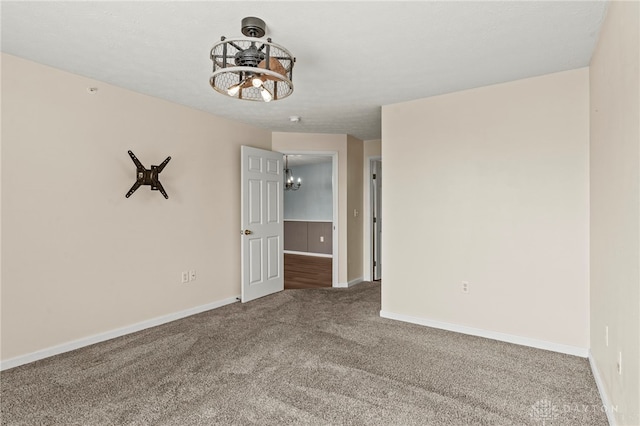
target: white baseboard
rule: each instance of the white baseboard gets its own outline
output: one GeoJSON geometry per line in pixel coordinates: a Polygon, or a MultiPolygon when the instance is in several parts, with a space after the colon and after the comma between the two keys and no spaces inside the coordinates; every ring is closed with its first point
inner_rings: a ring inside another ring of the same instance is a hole
{"type": "Polygon", "coordinates": [[[514,335],[474,328],[451,323],[442,322],[428,319],[420,318],[384,311],[380,311],[380,317],[446,330],[511,343],[541,349],[587,358],[588,356],[588,348],[576,347],[514,335]]]}
{"type": "Polygon", "coordinates": [[[283,253],[285,254],[289,254],[307,256],[318,257],[329,258],[333,258],[332,254],[319,253],[311,252],[302,252],[298,251],[284,250],[283,253]]]}
{"type": "Polygon", "coordinates": [[[90,336],[23,355],[6,360],[0,361],[0,371],[5,370],[49,357],[122,336],[167,323],[190,316],[227,305],[239,301],[239,296],[237,296],[210,303],[170,314],[158,317],[106,332],[90,336]]]}
{"type": "Polygon", "coordinates": [[[360,277],[355,279],[348,281],[350,282],[342,283],[337,283],[335,286],[334,284],[334,288],[348,288],[356,285],[363,282],[363,279],[364,278],[360,277]]]}
{"type": "Polygon", "coordinates": [[[348,287],[351,287],[361,283],[364,281],[362,277],[358,277],[358,278],[352,280],[348,282],[348,287]]]}
{"type": "Polygon", "coordinates": [[[606,413],[608,422],[610,426],[616,426],[617,424],[615,418],[614,411],[614,407],[609,398],[605,387],[596,364],[590,349],[588,357],[590,365],[602,402],[604,408],[606,413]]]}

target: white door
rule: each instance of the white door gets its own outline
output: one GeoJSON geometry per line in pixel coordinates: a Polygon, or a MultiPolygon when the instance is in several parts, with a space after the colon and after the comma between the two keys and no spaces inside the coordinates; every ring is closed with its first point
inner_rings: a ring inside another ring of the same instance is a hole
{"type": "Polygon", "coordinates": [[[241,220],[242,278],[241,299],[243,303],[280,291],[284,290],[283,255],[283,238],[284,234],[283,219],[283,154],[246,146],[241,146],[241,220]]]}

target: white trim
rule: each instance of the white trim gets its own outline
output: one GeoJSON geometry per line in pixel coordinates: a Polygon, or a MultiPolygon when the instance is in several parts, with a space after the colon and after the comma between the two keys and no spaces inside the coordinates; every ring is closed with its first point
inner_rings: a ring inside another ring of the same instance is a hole
{"type": "Polygon", "coordinates": [[[358,278],[351,280],[348,283],[348,287],[351,287],[361,283],[364,281],[363,278],[364,277],[358,277],[358,278]]]}
{"type": "Polygon", "coordinates": [[[330,220],[317,220],[299,219],[283,219],[283,222],[304,222],[323,223],[332,223],[332,221],[330,220]]]}
{"type": "Polygon", "coordinates": [[[381,155],[377,155],[367,157],[365,163],[365,176],[363,182],[366,188],[363,188],[364,200],[364,204],[363,221],[364,225],[363,236],[363,272],[365,281],[373,281],[373,252],[372,217],[374,208],[373,205],[373,196],[372,161],[382,161],[381,155]]]}
{"type": "Polygon", "coordinates": [[[333,287],[340,288],[348,288],[354,286],[363,282],[363,278],[362,277],[358,277],[358,278],[348,281],[350,282],[344,283],[338,283],[333,287]]]}
{"type": "Polygon", "coordinates": [[[602,380],[591,350],[589,350],[588,358],[589,362],[602,402],[608,420],[609,426],[617,426],[614,413],[613,407],[614,407],[609,398],[602,380]]]}
{"type": "Polygon", "coordinates": [[[332,221],[333,225],[332,244],[333,244],[332,251],[333,256],[338,260],[332,263],[332,287],[342,287],[341,283],[338,282],[339,276],[339,237],[340,233],[339,228],[339,208],[338,204],[339,198],[339,160],[338,158],[339,152],[335,151],[297,150],[284,150],[282,151],[277,151],[287,155],[324,155],[332,157],[332,191],[333,213],[333,217],[332,221]]]}
{"type": "Polygon", "coordinates": [[[588,348],[577,347],[540,340],[514,335],[470,327],[427,319],[398,314],[380,310],[380,317],[446,330],[511,343],[561,353],[577,356],[585,358],[588,356],[588,348]]]}
{"type": "Polygon", "coordinates": [[[333,208],[332,212],[333,216],[332,227],[332,253],[335,257],[335,261],[332,262],[332,286],[336,287],[339,280],[339,265],[340,261],[339,252],[339,238],[340,234],[339,225],[339,194],[340,190],[339,183],[339,151],[334,151],[332,155],[332,198],[333,208]]]}
{"type": "Polygon", "coordinates": [[[333,258],[332,254],[319,253],[309,252],[302,252],[298,251],[284,250],[283,253],[286,254],[290,254],[306,256],[320,257],[329,258],[333,258]]]}
{"type": "Polygon", "coordinates": [[[108,340],[174,321],[180,319],[214,309],[239,301],[240,295],[166,315],[154,318],[127,326],[72,341],[6,360],[0,362],[0,371],[5,370],[77,349],[108,340]]]}

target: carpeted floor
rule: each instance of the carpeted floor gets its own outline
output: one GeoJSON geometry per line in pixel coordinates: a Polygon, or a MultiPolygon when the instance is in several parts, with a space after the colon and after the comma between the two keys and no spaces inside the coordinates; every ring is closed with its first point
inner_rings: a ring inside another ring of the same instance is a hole
{"type": "Polygon", "coordinates": [[[496,425],[603,425],[608,424],[586,359],[423,327],[380,318],[380,285],[365,282],[350,289],[289,290],[243,305],[239,303],[6,371],[1,373],[1,425],[185,425],[305,424],[322,425],[456,425],[473,424],[496,425]]]}

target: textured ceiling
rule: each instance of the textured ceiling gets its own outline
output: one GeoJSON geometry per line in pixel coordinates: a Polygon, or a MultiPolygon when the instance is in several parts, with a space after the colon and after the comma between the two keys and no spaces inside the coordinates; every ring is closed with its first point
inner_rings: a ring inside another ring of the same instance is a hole
{"type": "Polygon", "coordinates": [[[350,134],[363,140],[378,139],[381,134],[381,106],[470,88],[588,66],[606,10],[605,1],[399,2],[304,2],[300,1],[278,2],[191,2],[187,1],[159,2],[132,1],[128,2],[17,2],[1,1],[2,51],[11,54],[115,85],[276,131],[350,134]],[[211,72],[210,47],[223,36],[239,38],[241,18],[256,15],[267,22],[267,36],[291,51],[297,59],[293,75],[294,93],[286,99],[268,104],[230,99],[212,90],[208,83],[211,72]],[[300,123],[289,122],[290,115],[302,116],[300,123]]]}

